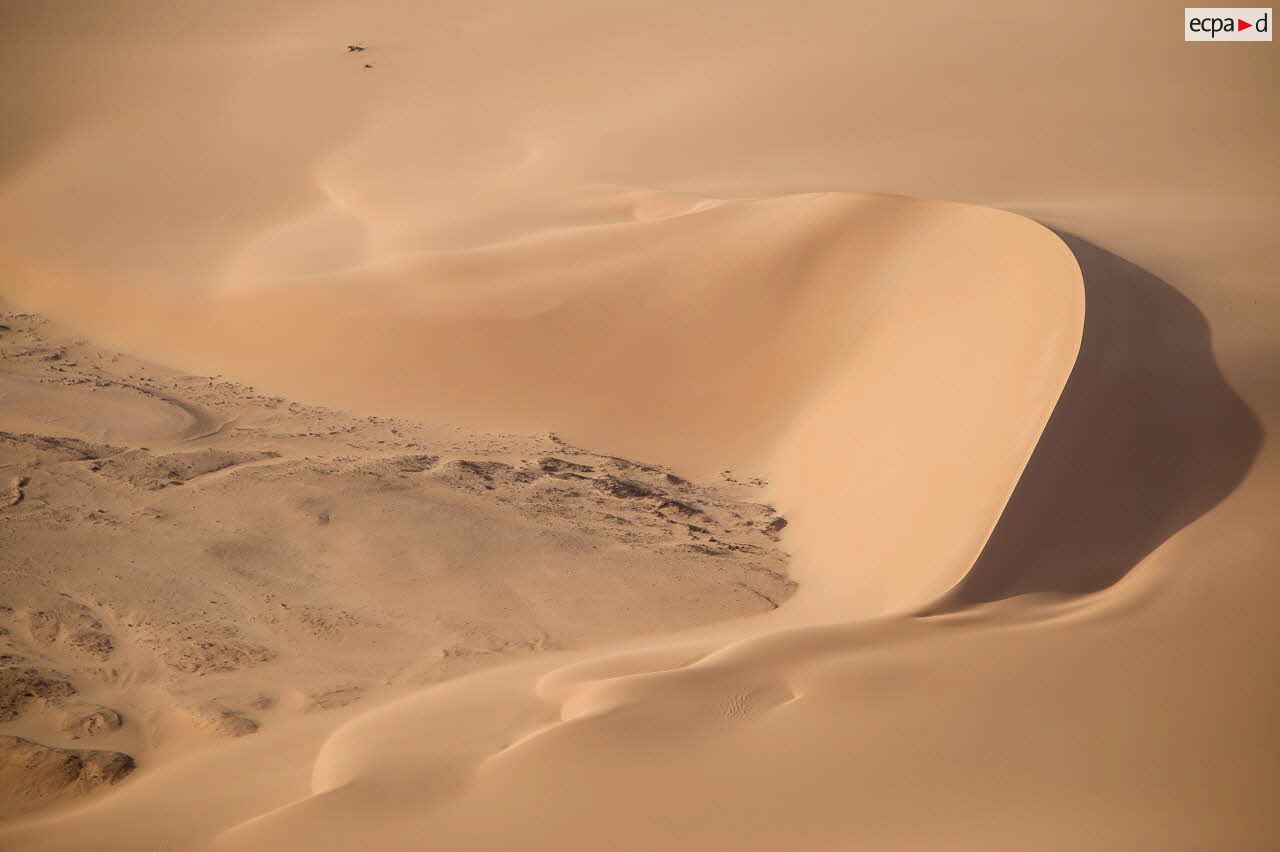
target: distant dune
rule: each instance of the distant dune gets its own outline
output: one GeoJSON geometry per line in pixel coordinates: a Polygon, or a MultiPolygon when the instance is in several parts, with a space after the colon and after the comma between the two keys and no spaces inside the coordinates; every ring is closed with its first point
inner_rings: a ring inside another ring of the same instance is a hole
{"type": "Polygon", "coordinates": [[[1270,44],[1184,44],[1179,9],[1156,2],[899,8],[888,4],[410,4],[19,2],[4,4],[0,208],[0,847],[24,850],[673,849],[1268,850],[1280,840],[1268,803],[1280,794],[1274,517],[1280,479],[1268,432],[1280,419],[1277,253],[1280,60],[1270,44]]]}

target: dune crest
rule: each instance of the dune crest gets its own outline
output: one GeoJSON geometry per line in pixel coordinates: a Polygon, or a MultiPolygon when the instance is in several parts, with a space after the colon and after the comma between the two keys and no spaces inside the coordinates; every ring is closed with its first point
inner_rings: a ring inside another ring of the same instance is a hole
{"type": "Polygon", "coordinates": [[[1270,802],[1280,796],[1276,533],[1280,457],[1266,437],[1280,422],[1279,172],[1280,56],[1271,44],[1185,43],[1181,9],[1157,2],[1048,4],[692,3],[473,0],[214,3],[10,0],[0,5],[0,301],[0,737],[1,848],[21,850],[254,849],[653,849],[1274,850],[1280,837],[1270,802]]]}
{"type": "MultiPolygon", "coordinates": [[[[391,849],[474,807],[530,759],[550,773],[579,748],[577,737],[619,726],[611,736],[647,751],[654,726],[679,743],[706,733],[710,742],[785,716],[810,693],[800,672],[878,632],[911,634],[910,620],[895,614],[880,627],[788,627],[905,612],[943,593],[968,568],[1021,472],[1075,357],[1082,301],[1079,272],[1069,251],[1049,231],[1020,217],[978,208],[897,198],[824,195],[718,204],[680,224],[693,234],[621,233],[628,241],[653,240],[663,266],[693,271],[652,284],[641,301],[615,280],[635,281],[655,261],[641,254],[634,274],[613,262],[607,278],[558,284],[554,307],[522,316],[518,327],[533,362],[519,372],[527,396],[542,417],[571,400],[582,375],[537,361],[556,352],[594,351],[599,330],[582,313],[625,318],[609,326],[622,363],[603,370],[648,368],[668,402],[684,393],[686,361],[661,361],[651,337],[661,333],[701,337],[708,354],[697,360],[699,384],[726,379],[757,354],[734,344],[730,315],[737,312],[745,329],[766,326],[745,318],[786,306],[785,332],[762,338],[757,348],[772,356],[790,348],[791,371],[775,369],[780,381],[755,383],[735,411],[771,411],[773,446],[751,453],[769,460],[770,490],[787,518],[785,533],[802,594],[768,619],[714,627],[594,662],[580,652],[559,652],[449,683],[355,716],[316,745],[308,790],[283,789],[274,803],[221,829],[220,845],[254,848],[288,841],[339,848],[370,831],[391,849]],[[746,266],[705,255],[707,241],[738,239],[777,220],[788,225],[765,249],[769,263],[746,266]],[[696,306],[701,323],[666,329],[672,304],[696,306]],[[760,298],[744,305],[741,290],[716,285],[732,275],[738,283],[755,275],[760,298]],[[449,730],[406,749],[403,731],[449,730]],[[960,512],[949,498],[959,488],[973,497],[960,512]],[[390,801],[423,802],[399,815],[390,801]],[[576,316],[572,324],[553,320],[560,311],[576,316]],[[729,341],[710,335],[729,324],[729,341]],[[684,251],[683,264],[661,254],[684,251]],[[366,826],[369,806],[380,826],[366,826]],[[376,806],[362,790],[379,790],[376,806]],[[848,440],[851,421],[861,439],[848,440]]],[[[611,461],[575,454],[543,457],[538,474],[564,475],[628,500],[657,498],[656,510],[699,530],[707,497],[663,495],[637,470],[601,474],[611,461]]],[[[453,346],[468,332],[492,349],[513,321],[484,307],[490,295],[480,288],[470,311],[446,304],[413,316],[453,346]]],[[[592,231],[579,238],[561,234],[531,243],[524,263],[503,265],[537,281],[535,263],[560,263],[563,243],[604,239],[617,258],[616,234],[592,231]]],[[[482,381],[466,358],[442,362],[424,376],[424,389],[482,381]]],[[[378,332],[364,339],[356,357],[405,360],[400,341],[378,332]]],[[[337,317],[344,287],[336,287],[331,301],[314,300],[302,328],[314,330],[337,317]]],[[[583,431],[616,429],[615,412],[578,401],[583,431]]],[[[248,317],[280,290],[238,293],[228,303],[248,317]]],[[[467,461],[484,480],[507,476],[511,467],[467,461]]],[[[175,764],[173,772],[205,775],[204,760],[175,764]]],[[[698,411],[708,417],[726,405],[719,397],[698,411]]],[[[365,315],[370,326],[404,314],[365,315]]],[[[140,782],[119,801],[149,794],[140,782]]]]}

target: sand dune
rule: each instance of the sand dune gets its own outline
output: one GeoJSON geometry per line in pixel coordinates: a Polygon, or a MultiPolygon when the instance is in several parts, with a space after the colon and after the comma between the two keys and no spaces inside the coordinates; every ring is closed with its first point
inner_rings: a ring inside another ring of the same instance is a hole
{"type": "Polygon", "coordinates": [[[34,315],[10,314],[0,340],[6,386],[15,388],[21,424],[45,426],[42,433],[0,432],[0,463],[13,477],[0,535],[6,554],[1,713],[27,736],[102,740],[139,755],[189,742],[255,733],[272,718],[348,705],[388,688],[437,681],[515,655],[662,630],[776,607],[792,593],[776,531],[786,524],[773,508],[745,500],[759,487],[725,481],[699,485],[658,466],[591,454],[550,437],[441,434],[402,421],[352,416],[286,402],[228,382],[177,375],[80,342],[58,341],[34,315]],[[74,431],[87,405],[117,442],[145,436],[149,446],[99,444],[74,431]],[[156,405],[181,413],[166,437],[153,431],[156,405]]]}
{"type": "Polygon", "coordinates": [[[1072,236],[1065,237],[1082,269],[1087,309],[1080,354],[1033,458],[983,553],[947,601],[956,607],[1027,593],[1084,594],[1108,589],[1185,524],[1193,521],[1236,489],[1258,454],[1263,433],[1256,417],[1223,379],[1214,359],[1204,318],[1192,304],[1166,283],[1126,261],[1072,236]],[[1091,427],[1099,421],[1107,423],[1106,430],[1091,427]]]}
{"type": "Polygon", "coordinates": [[[1265,437],[1278,417],[1276,325],[1277,59],[1271,44],[1183,44],[1168,4],[972,5],[914,11],[862,3],[766,4],[300,4],[155,3],[6,4],[6,133],[0,143],[0,348],[0,569],[5,649],[6,812],[0,845],[17,849],[1270,849],[1280,833],[1267,803],[1276,796],[1275,455],[1265,437]],[[91,752],[136,758],[137,769],[89,786],[67,767],[116,764],[91,752]]]}

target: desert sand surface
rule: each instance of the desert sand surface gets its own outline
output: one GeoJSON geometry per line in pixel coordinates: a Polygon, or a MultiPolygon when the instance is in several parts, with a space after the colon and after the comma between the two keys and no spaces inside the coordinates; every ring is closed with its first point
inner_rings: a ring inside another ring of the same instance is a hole
{"type": "MultiPolygon", "coordinates": [[[[588,453],[549,436],[479,435],[292,404],[227,381],[178,375],[50,333],[48,323],[32,315],[0,314],[0,399],[0,462],[9,478],[0,537],[5,553],[3,716],[27,741],[70,740],[158,758],[205,741],[256,733],[270,718],[343,707],[378,691],[440,681],[510,655],[574,646],[776,608],[793,590],[777,540],[787,521],[770,507],[746,500],[762,485],[737,482],[728,471],[707,488],[656,466],[588,453]]],[[[17,783],[13,807],[49,805],[45,788],[17,783]]]]}
{"type": "Polygon", "coordinates": [[[1162,2],[958,5],[910,9],[875,3],[301,3],[17,2],[3,3],[0,170],[0,641],[0,848],[21,850],[678,849],[1268,850],[1280,843],[1280,697],[1276,513],[1280,466],[1268,433],[1280,421],[1279,60],[1272,43],[1184,44],[1181,8],[1162,2]]]}

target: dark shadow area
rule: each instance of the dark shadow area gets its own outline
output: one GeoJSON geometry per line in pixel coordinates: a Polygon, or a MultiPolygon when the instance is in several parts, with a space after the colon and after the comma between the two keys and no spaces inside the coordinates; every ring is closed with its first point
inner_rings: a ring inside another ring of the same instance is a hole
{"type": "Polygon", "coordinates": [[[1171,286],[1132,263],[1072,235],[1058,233],[1075,254],[1084,275],[1085,316],[1081,351],[1060,399],[1026,469],[985,548],[966,577],[932,609],[943,611],[1028,593],[1084,594],[1110,587],[1166,539],[1220,502],[1241,482],[1259,450],[1263,434],[1259,420],[1225,381],[1213,358],[1207,321],[1194,305],[1171,286]]]}

